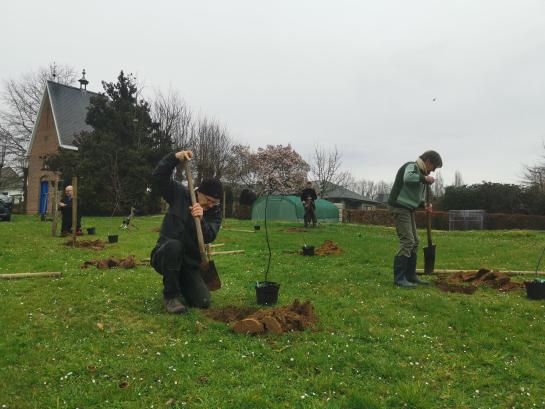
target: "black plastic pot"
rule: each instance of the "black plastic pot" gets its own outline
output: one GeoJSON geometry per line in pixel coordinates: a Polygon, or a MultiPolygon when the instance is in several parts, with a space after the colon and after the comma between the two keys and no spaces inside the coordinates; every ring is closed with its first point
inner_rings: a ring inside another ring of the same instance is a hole
{"type": "Polygon", "coordinates": [[[88,235],[94,235],[96,232],[95,227],[91,227],[86,229],[88,230],[87,231],[88,235]]]}
{"type": "Polygon", "coordinates": [[[111,243],[117,243],[118,241],[118,235],[108,235],[108,242],[111,243]]]}
{"type": "Polygon", "coordinates": [[[302,247],[303,255],[308,256],[314,256],[315,254],[314,249],[315,251],[315,247],[313,246],[306,245],[302,247]]]}
{"type": "Polygon", "coordinates": [[[255,231],[259,231],[260,229],[260,225],[255,225],[254,228],[255,231]]]}
{"type": "Polygon", "coordinates": [[[524,283],[526,288],[528,298],[536,300],[541,300],[545,299],[545,281],[538,280],[535,280],[531,281],[527,281],[524,283]]]}
{"type": "Polygon", "coordinates": [[[280,284],[275,282],[267,281],[259,282],[255,285],[256,292],[257,304],[264,305],[273,305],[277,303],[280,284]]]}

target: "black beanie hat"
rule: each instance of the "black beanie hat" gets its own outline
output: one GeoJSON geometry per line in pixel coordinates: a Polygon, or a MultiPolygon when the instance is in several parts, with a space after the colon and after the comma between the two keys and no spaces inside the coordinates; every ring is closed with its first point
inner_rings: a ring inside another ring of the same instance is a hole
{"type": "Polygon", "coordinates": [[[210,179],[204,179],[198,187],[198,191],[205,195],[210,196],[216,199],[221,200],[223,191],[221,182],[218,179],[212,178],[210,179]]]}

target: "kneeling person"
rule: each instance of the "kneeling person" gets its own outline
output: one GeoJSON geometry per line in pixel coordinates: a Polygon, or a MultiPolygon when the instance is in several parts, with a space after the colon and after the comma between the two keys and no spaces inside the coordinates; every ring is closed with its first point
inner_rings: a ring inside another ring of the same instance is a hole
{"type": "Polygon", "coordinates": [[[193,155],[190,150],[169,154],[160,161],[153,173],[153,183],[170,206],[163,220],[158,241],[151,254],[151,264],[157,272],[163,276],[163,293],[165,308],[168,313],[182,313],[186,311],[186,307],[182,302],[182,296],[187,306],[191,307],[206,308],[210,305],[210,292],[201,276],[200,271],[201,256],[199,250],[194,217],[200,218],[205,244],[214,241],[221,225],[222,215],[220,204],[220,199],[222,195],[222,185],[218,179],[204,179],[197,189],[196,194],[197,203],[192,207],[188,189],[179,182],[172,179],[172,172],[179,163],[191,159],[193,155]]]}

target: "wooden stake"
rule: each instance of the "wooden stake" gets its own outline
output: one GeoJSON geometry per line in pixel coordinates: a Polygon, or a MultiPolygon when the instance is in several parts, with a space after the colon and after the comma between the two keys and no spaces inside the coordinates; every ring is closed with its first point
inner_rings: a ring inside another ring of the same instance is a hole
{"type": "Polygon", "coordinates": [[[212,252],[209,254],[213,255],[230,254],[240,254],[245,252],[245,250],[234,250],[232,251],[222,251],[212,252]]]}
{"type": "Polygon", "coordinates": [[[209,247],[213,248],[214,247],[218,247],[223,246],[226,244],[224,243],[219,243],[217,244],[209,244],[209,247]]]}
{"type": "Polygon", "coordinates": [[[54,180],[53,195],[53,207],[52,211],[53,215],[52,226],[52,235],[54,238],[57,234],[58,214],[58,180],[54,180]]]}
{"type": "MultiPolygon", "coordinates": [[[[501,270],[490,270],[493,271],[498,272],[506,274],[510,276],[523,275],[534,275],[545,276],[545,272],[525,271],[501,270]]],[[[464,273],[464,274],[477,272],[479,269],[470,270],[454,269],[438,269],[436,268],[432,274],[447,274],[464,273]]],[[[419,274],[424,274],[424,269],[418,269],[415,271],[419,274]]]]}
{"type": "Polygon", "coordinates": [[[75,247],[76,240],[77,224],[77,177],[73,177],[72,180],[73,193],[72,202],[72,225],[73,233],[72,242],[72,246],[75,247]]]}
{"type": "Polygon", "coordinates": [[[0,274],[0,279],[4,279],[8,280],[15,279],[27,278],[44,277],[61,277],[63,273],[59,272],[39,272],[37,273],[28,273],[4,274],[0,274]]]}
{"type": "Polygon", "coordinates": [[[227,231],[240,232],[251,233],[255,233],[255,230],[249,230],[235,229],[223,228],[221,229],[227,231]]]}

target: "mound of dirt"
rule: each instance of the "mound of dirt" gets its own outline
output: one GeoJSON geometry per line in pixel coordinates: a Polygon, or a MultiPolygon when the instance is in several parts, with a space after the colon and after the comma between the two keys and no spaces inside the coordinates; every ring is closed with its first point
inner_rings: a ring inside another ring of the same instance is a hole
{"type": "Polygon", "coordinates": [[[100,269],[106,269],[110,268],[121,267],[126,269],[135,268],[136,264],[135,255],[130,255],[125,258],[119,258],[111,256],[106,259],[85,261],[79,268],[87,268],[93,265],[100,269]]]}
{"type": "Polygon", "coordinates": [[[315,255],[321,256],[332,255],[339,255],[344,253],[344,250],[339,247],[333,241],[329,240],[325,240],[323,244],[319,247],[315,249],[315,255]]]}
{"type": "MultiPolygon", "coordinates": [[[[82,248],[90,248],[96,250],[100,250],[104,249],[106,242],[102,240],[98,239],[96,240],[76,240],[75,245],[75,247],[82,248]]],[[[66,246],[72,246],[73,242],[70,240],[66,242],[65,243],[66,246]]]]}
{"type": "Polygon", "coordinates": [[[229,307],[222,309],[212,309],[204,311],[205,315],[212,319],[223,322],[228,323],[232,330],[237,333],[248,334],[280,333],[295,331],[302,331],[308,328],[313,328],[318,321],[313,304],[308,300],[303,303],[296,299],[291,305],[273,308],[263,309],[229,307]]]}
{"type": "Polygon", "coordinates": [[[456,292],[468,294],[473,294],[478,286],[486,286],[497,289],[503,292],[509,292],[523,287],[522,283],[513,282],[508,274],[502,272],[492,271],[483,268],[471,273],[461,271],[450,275],[440,275],[435,285],[443,291],[456,292]]]}

